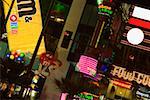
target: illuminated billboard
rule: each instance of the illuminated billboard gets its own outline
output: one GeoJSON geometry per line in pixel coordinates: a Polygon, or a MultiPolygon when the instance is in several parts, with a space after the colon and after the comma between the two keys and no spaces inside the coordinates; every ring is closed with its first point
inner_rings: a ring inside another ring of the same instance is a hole
{"type": "Polygon", "coordinates": [[[145,74],[137,72],[138,71],[131,71],[133,72],[126,70],[128,69],[119,66],[113,65],[114,69],[112,70],[111,71],[112,76],[117,76],[115,77],[122,78],[123,79],[131,82],[134,81],[139,84],[143,84],[142,85],[150,87],[150,75],[145,74]]]}
{"type": "Polygon", "coordinates": [[[150,28],[150,10],[148,9],[142,8],[137,6],[133,6],[133,11],[130,11],[130,15],[127,25],[125,27],[124,33],[122,34],[122,38],[120,42],[122,44],[134,47],[135,48],[142,49],[140,50],[148,51],[149,53],[150,49],[150,30],[149,32],[150,28]],[[138,28],[139,31],[140,29],[143,33],[144,34],[142,35],[140,31],[133,32],[131,33],[132,37],[131,36],[132,40],[135,40],[135,38],[137,42],[137,40],[141,40],[143,41],[139,41],[139,44],[134,44],[127,40],[128,38],[128,33],[133,30],[136,29],[138,28]],[[144,36],[144,40],[143,38],[143,35],[145,35],[144,36]]]}
{"type": "Polygon", "coordinates": [[[93,76],[96,74],[96,69],[98,61],[98,60],[95,59],[84,55],[83,54],[80,58],[78,63],[77,66],[80,72],[84,73],[88,75],[93,76]]]}
{"type": "Polygon", "coordinates": [[[143,8],[136,6],[135,6],[133,11],[132,16],[137,18],[142,19],[149,21],[150,21],[150,10],[148,9],[143,8]]]}
{"type": "Polygon", "coordinates": [[[123,82],[116,80],[111,80],[114,85],[119,86],[124,88],[131,89],[131,84],[123,82]]]}
{"type": "MultiPolygon", "coordinates": [[[[6,29],[7,27],[8,39],[9,47],[11,51],[20,50],[24,52],[29,52],[33,53],[37,43],[39,37],[42,29],[42,24],[40,8],[39,0],[15,0],[14,6],[13,7],[9,18],[7,24],[6,29]]],[[[4,9],[5,15],[6,17],[9,10],[12,0],[6,0],[8,1],[2,3],[4,3],[4,9]]],[[[39,54],[46,51],[45,50],[44,40],[42,40],[38,53],[39,54]]]]}

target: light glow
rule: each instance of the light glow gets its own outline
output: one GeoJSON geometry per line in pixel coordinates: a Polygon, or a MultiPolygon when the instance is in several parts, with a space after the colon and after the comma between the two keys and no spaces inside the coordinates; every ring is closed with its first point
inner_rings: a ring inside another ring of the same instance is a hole
{"type": "Polygon", "coordinates": [[[103,0],[97,0],[97,4],[99,5],[103,3],[103,0]]]}
{"type": "Polygon", "coordinates": [[[35,90],[31,90],[31,97],[35,97],[37,93],[35,90]]]}
{"type": "Polygon", "coordinates": [[[66,100],[68,93],[62,93],[61,96],[61,100],[66,100]]]}
{"type": "Polygon", "coordinates": [[[35,75],[32,80],[32,82],[37,83],[39,79],[39,76],[37,75],[35,75]]]}
{"type": "Polygon", "coordinates": [[[131,84],[129,84],[117,81],[112,81],[113,84],[124,88],[131,89],[131,84]]]}
{"type": "Polygon", "coordinates": [[[86,56],[82,55],[80,58],[79,62],[77,66],[78,68],[79,66],[79,71],[89,75],[94,76],[96,73],[96,68],[98,61],[96,59],[86,56]]]}

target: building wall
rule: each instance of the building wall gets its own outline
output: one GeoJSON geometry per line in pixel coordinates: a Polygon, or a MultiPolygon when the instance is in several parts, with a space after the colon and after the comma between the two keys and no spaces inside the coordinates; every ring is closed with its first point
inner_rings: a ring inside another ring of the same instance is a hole
{"type": "Polygon", "coordinates": [[[69,61],[78,62],[81,55],[83,55],[85,53],[86,49],[88,46],[90,41],[95,28],[96,23],[98,18],[97,18],[98,16],[97,11],[97,7],[95,5],[89,4],[87,3],[84,9],[81,19],[76,32],[74,39],[69,52],[67,59],[69,61]]]}
{"type": "Polygon", "coordinates": [[[72,42],[72,41],[74,38],[78,25],[80,21],[81,16],[85,5],[86,4],[86,0],[74,0],[71,6],[67,19],[62,32],[59,42],[57,47],[58,59],[62,61],[63,64],[62,69],[66,75],[69,64],[67,60],[67,58],[72,42]],[[66,30],[72,32],[73,32],[69,45],[67,49],[66,48],[62,48],[61,45],[64,37],[64,33],[66,30]]]}
{"type": "Polygon", "coordinates": [[[45,82],[41,96],[41,100],[59,100],[61,94],[59,93],[61,92],[57,87],[55,83],[55,79],[61,80],[60,79],[64,77],[65,77],[69,67],[69,61],[68,63],[67,58],[71,45],[72,41],[70,41],[69,46],[67,49],[61,47],[62,41],[63,41],[64,33],[67,30],[73,32],[71,39],[73,39],[75,35],[80,19],[85,5],[86,4],[86,0],[73,0],[70,10],[68,15],[62,32],[57,48],[56,52],[58,55],[58,59],[63,63],[62,67],[59,68],[53,71],[49,77],[48,76],[45,82]]]}

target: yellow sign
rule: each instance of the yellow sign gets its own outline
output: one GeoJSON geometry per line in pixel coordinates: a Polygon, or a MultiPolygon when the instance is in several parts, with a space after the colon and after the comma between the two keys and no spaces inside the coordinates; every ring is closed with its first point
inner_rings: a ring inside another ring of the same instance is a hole
{"type": "MultiPolygon", "coordinates": [[[[10,50],[14,51],[16,50],[20,50],[24,52],[29,52],[33,53],[37,43],[39,37],[42,29],[42,24],[40,8],[39,0],[15,0],[14,6],[13,7],[9,18],[7,24],[6,29],[7,27],[8,38],[9,46],[10,50]]],[[[6,17],[9,10],[12,0],[5,0],[7,1],[3,2],[4,6],[4,8],[5,15],[6,17]]],[[[44,40],[42,40],[38,53],[39,54],[40,54],[46,51],[45,50],[44,40]]]]}

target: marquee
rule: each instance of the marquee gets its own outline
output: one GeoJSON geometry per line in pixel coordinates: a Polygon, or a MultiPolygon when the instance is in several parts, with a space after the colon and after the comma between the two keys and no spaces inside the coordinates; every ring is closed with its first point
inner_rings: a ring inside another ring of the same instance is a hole
{"type": "Polygon", "coordinates": [[[149,86],[150,88],[150,75],[145,75],[147,74],[140,73],[136,71],[129,72],[126,68],[118,67],[120,66],[113,65],[114,68],[111,72],[111,73],[113,76],[117,76],[119,78],[123,78],[124,80],[131,81],[135,81],[139,84],[143,84],[145,86],[149,86]]]}

